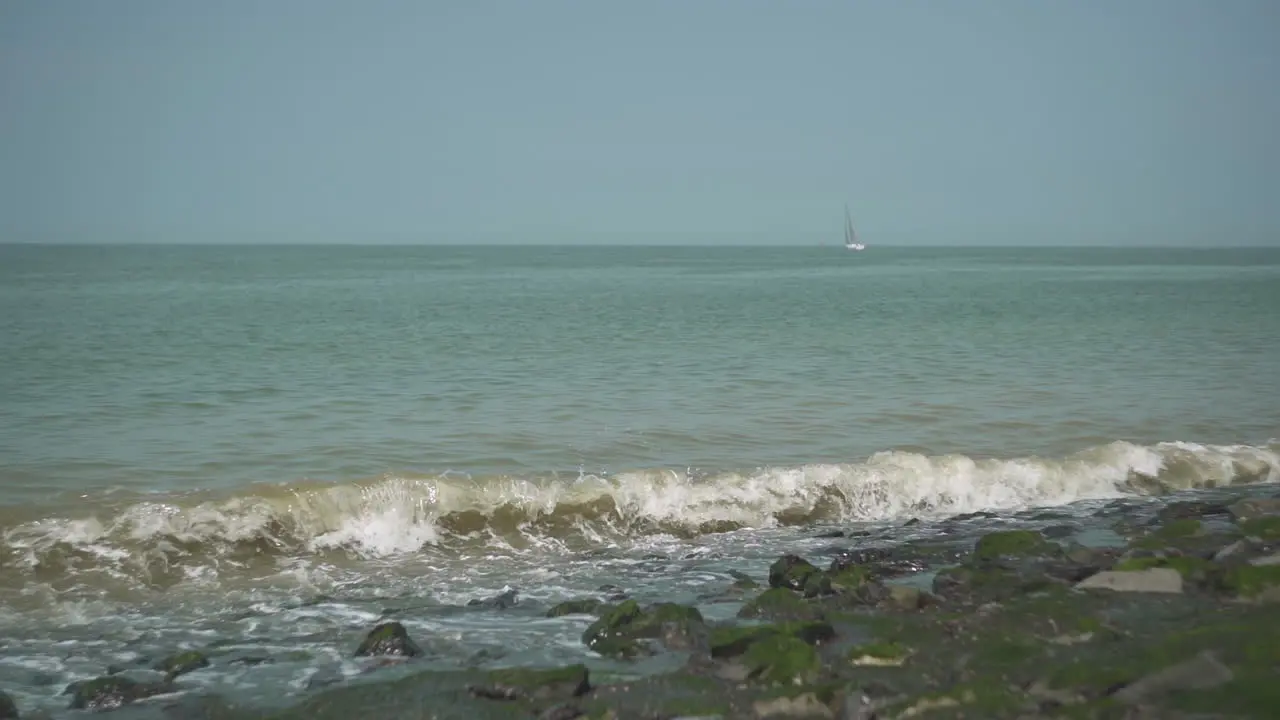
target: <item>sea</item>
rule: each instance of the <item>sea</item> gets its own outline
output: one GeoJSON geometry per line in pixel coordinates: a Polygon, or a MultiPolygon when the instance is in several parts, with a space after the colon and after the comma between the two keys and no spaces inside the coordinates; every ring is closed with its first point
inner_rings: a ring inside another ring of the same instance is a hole
{"type": "Polygon", "coordinates": [[[953,515],[985,511],[997,519],[1084,517],[1117,499],[1151,503],[1185,492],[1280,481],[1280,248],[1031,248],[821,247],[0,245],[0,686],[24,709],[65,716],[67,683],[117,671],[145,670],[160,657],[189,648],[206,651],[213,664],[178,679],[183,691],[220,693],[270,708],[372,673],[353,649],[377,621],[400,620],[426,652],[415,668],[586,664],[608,674],[659,671],[662,657],[625,664],[592,655],[579,640],[590,616],[544,617],[562,599],[600,595],[698,603],[710,620],[734,616],[735,604],[707,602],[742,570],[761,580],[769,562],[785,551],[819,558],[833,543],[888,542],[953,515]],[[474,603],[514,590],[512,603],[474,603]]]}

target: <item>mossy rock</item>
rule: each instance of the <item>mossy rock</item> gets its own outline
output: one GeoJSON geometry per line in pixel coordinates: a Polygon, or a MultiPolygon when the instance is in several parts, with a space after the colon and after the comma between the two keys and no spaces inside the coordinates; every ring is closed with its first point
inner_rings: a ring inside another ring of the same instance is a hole
{"type": "Polygon", "coordinates": [[[1015,570],[996,566],[960,566],[942,570],[935,576],[932,587],[933,594],[947,599],[980,602],[1009,599],[1018,595],[1052,587],[1053,583],[1045,577],[1025,578],[1015,570]]]}
{"type": "Polygon", "coordinates": [[[140,682],[119,675],[100,677],[90,680],[73,683],[64,690],[64,694],[72,694],[70,709],[84,709],[98,711],[111,710],[145,698],[171,691],[173,687],[170,682],[156,683],[140,682]]]}
{"type": "Polygon", "coordinates": [[[624,657],[633,657],[641,651],[637,640],[661,637],[668,624],[687,634],[704,623],[701,614],[696,608],[672,603],[657,603],[643,610],[635,600],[628,600],[604,612],[601,617],[584,631],[582,637],[583,643],[600,654],[624,657]]]}
{"type": "Polygon", "coordinates": [[[546,617],[551,618],[577,614],[596,615],[605,604],[596,598],[585,598],[560,602],[547,611],[546,617]]]}
{"type": "Polygon", "coordinates": [[[358,647],[355,653],[356,657],[375,656],[387,656],[414,657],[422,654],[421,650],[408,635],[407,631],[401,623],[393,621],[379,624],[372,629],[358,647]]]}
{"type": "Polygon", "coordinates": [[[482,694],[490,696],[539,700],[566,700],[583,695],[591,689],[587,667],[581,664],[550,669],[539,669],[517,668],[490,671],[487,676],[488,683],[483,688],[482,694]]]}
{"type": "Polygon", "coordinates": [[[172,655],[161,660],[153,665],[153,669],[166,673],[168,677],[173,678],[210,665],[209,661],[203,653],[195,650],[191,650],[172,655]]]}
{"type": "Polygon", "coordinates": [[[749,670],[748,678],[757,682],[787,684],[812,681],[821,669],[821,662],[815,649],[809,644],[795,637],[777,634],[762,639],[750,645],[742,657],[742,661],[749,670]]]}
{"type": "Polygon", "coordinates": [[[1011,530],[989,533],[980,538],[975,546],[974,555],[975,560],[993,560],[1003,557],[1024,557],[1060,553],[1060,546],[1048,540],[1039,532],[1027,530],[1011,530]]]}
{"type": "Polygon", "coordinates": [[[1280,516],[1266,516],[1245,520],[1239,524],[1241,531],[1247,536],[1257,538],[1267,542],[1280,540],[1280,516]]]}
{"type": "Polygon", "coordinates": [[[804,592],[815,581],[814,576],[822,577],[822,571],[800,556],[789,554],[781,557],[770,566],[769,573],[769,584],[771,588],[784,588],[804,592]]]}
{"type": "Polygon", "coordinates": [[[1244,599],[1264,599],[1280,601],[1280,565],[1266,565],[1262,566],[1242,565],[1223,570],[1216,583],[1220,589],[1244,599]]]}
{"type": "Polygon", "coordinates": [[[1184,579],[1196,585],[1207,581],[1213,569],[1213,565],[1208,561],[1194,556],[1172,556],[1152,557],[1133,557],[1120,561],[1111,569],[1115,571],[1140,571],[1152,568],[1168,568],[1176,570],[1184,579]]]}
{"type": "Polygon", "coordinates": [[[750,646],[760,640],[778,635],[792,636],[809,644],[826,642],[834,638],[836,634],[834,628],[826,621],[809,621],[750,626],[721,627],[713,628],[710,634],[709,644],[712,657],[720,658],[737,656],[747,651],[750,646]]]}
{"type": "Polygon", "coordinates": [[[878,642],[852,647],[847,654],[849,660],[852,664],[862,666],[901,666],[911,652],[904,646],[894,642],[878,642]]]}
{"type": "Polygon", "coordinates": [[[738,612],[739,618],[761,618],[777,621],[790,620],[794,621],[821,619],[822,611],[804,600],[800,595],[788,589],[775,587],[767,590],[744,605],[738,612]]]}
{"type": "Polygon", "coordinates": [[[729,574],[735,579],[731,586],[738,589],[753,589],[759,587],[759,583],[745,573],[730,569],[729,574]]]}
{"type": "Polygon", "coordinates": [[[827,571],[827,575],[833,588],[837,591],[845,591],[854,590],[864,585],[871,580],[872,573],[867,567],[858,565],[844,565],[840,567],[833,567],[827,571]]]}

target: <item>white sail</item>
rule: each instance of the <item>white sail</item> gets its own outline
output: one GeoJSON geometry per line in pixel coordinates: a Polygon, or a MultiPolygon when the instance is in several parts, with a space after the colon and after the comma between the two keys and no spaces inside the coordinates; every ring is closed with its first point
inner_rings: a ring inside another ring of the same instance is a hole
{"type": "Polygon", "coordinates": [[[853,227],[851,219],[847,205],[845,207],[845,247],[850,250],[859,251],[865,249],[865,244],[858,242],[856,233],[853,227]]]}

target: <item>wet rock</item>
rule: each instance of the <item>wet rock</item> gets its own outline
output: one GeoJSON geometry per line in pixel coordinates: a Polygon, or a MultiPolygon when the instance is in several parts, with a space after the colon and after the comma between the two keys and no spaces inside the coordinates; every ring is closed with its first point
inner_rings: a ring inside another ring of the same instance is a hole
{"type": "Polygon", "coordinates": [[[813,681],[821,669],[820,659],[813,646],[793,636],[780,634],[770,636],[751,644],[741,658],[741,663],[747,670],[747,679],[767,684],[797,684],[813,681]]]}
{"type": "Polygon", "coordinates": [[[356,657],[373,656],[387,656],[414,657],[422,654],[421,650],[408,635],[407,631],[401,623],[392,621],[380,624],[374,627],[367,635],[355,652],[356,657]]]}
{"type": "Polygon", "coordinates": [[[1198,519],[1208,516],[1228,514],[1228,506],[1220,503],[1197,501],[1179,501],[1167,505],[1159,510],[1156,516],[1157,521],[1162,524],[1182,519],[1198,519]]]}
{"type": "Polygon", "coordinates": [[[63,693],[72,695],[70,709],[84,709],[98,711],[112,710],[145,698],[171,691],[173,686],[167,682],[141,682],[117,675],[100,677],[90,680],[73,683],[66,688],[63,693]]]}
{"type": "Polygon", "coordinates": [[[729,570],[728,573],[734,580],[733,587],[743,589],[754,589],[760,585],[750,576],[740,571],[734,570],[729,570]]]}
{"type": "Polygon", "coordinates": [[[788,620],[792,621],[821,619],[823,613],[821,609],[806,601],[797,593],[788,589],[775,587],[767,590],[744,605],[738,612],[739,618],[757,618],[777,621],[788,620]]]}
{"type": "Polygon", "coordinates": [[[622,588],[618,586],[609,584],[603,584],[596,590],[601,593],[605,602],[620,602],[625,600],[629,597],[626,591],[622,588]]]}
{"type": "Polygon", "coordinates": [[[979,538],[974,551],[974,558],[978,560],[993,560],[1004,557],[1022,557],[1050,555],[1060,553],[1061,547],[1049,541],[1039,532],[1027,530],[1011,530],[989,533],[979,538]]]}
{"type": "Polygon", "coordinates": [[[1241,522],[1254,519],[1271,516],[1280,516],[1280,498],[1248,498],[1228,506],[1227,510],[1237,522],[1241,522]]]}
{"type": "Polygon", "coordinates": [[[0,691],[0,720],[16,720],[20,717],[16,705],[10,696],[2,691],[0,691]]]}
{"type": "Polygon", "coordinates": [[[1071,525],[1054,525],[1042,529],[1041,532],[1046,538],[1057,539],[1069,537],[1073,535],[1077,532],[1077,528],[1071,525]]]}
{"type": "Polygon", "coordinates": [[[704,624],[701,614],[696,608],[670,603],[657,603],[642,610],[635,600],[629,600],[602,614],[600,618],[584,631],[581,639],[590,649],[603,655],[626,657],[634,657],[642,651],[638,641],[646,639],[658,639],[679,634],[688,637],[693,636],[699,626],[704,624]]]}
{"type": "Polygon", "coordinates": [[[584,715],[583,711],[576,705],[572,703],[563,703],[552,706],[537,716],[540,720],[573,720],[584,715]]]}
{"type": "Polygon", "coordinates": [[[752,644],[769,637],[784,635],[796,638],[808,644],[815,645],[831,641],[836,635],[834,628],[826,621],[805,621],[749,626],[718,627],[711,629],[709,639],[709,653],[714,658],[727,658],[744,654],[752,644]]]}
{"type": "Polygon", "coordinates": [[[1256,602],[1280,602],[1280,565],[1274,564],[1257,565],[1247,564],[1224,569],[1215,579],[1218,589],[1225,594],[1241,600],[1256,602]]]}
{"type": "Polygon", "coordinates": [[[1280,541],[1280,516],[1269,516],[1252,518],[1239,522],[1240,529],[1247,537],[1265,542],[1273,542],[1280,541]]]}
{"type": "Polygon", "coordinates": [[[566,667],[551,669],[509,669],[490,671],[485,683],[468,686],[468,690],[473,696],[496,700],[568,701],[586,694],[591,689],[587,667],[579,664],[566,667]]]}
{"type": "Polygon", "coordinates": [[[1147,700],[1154,696],[1189,690],[1201,690],[1218,687],[1232,681],[1235,674],[1219,661],[1215,655],[1209,652],[1203,652],[1190,659],[1146,676],[1117,690],[1111,697],[1125,703],[1132,704],[1147,700]]]}
{"type": "Polygon", "coordinates": [[[575,614],[582,614],[593,615],[598,613],[603,604],[600,600],[593,598],[582,598],[573,600],[564,601],[555,605],[546,612],[546,617],[551,618],[575,614]]]}
{"type": "Polygon", "coordinates": [[[975,511],[977,512],[964,513],[953,516],[948,521],[963,522],[975,519],[991,519],[998,518],[997,514],[985,511],[975,511]]]}
{"type": "Polygon", "coordinates": [[[501,610],[516,606],[519,602],[519,592],[517,588],[508,588],[498,594],[484,599],[471,599],[468,603],[468,607],[478,607],[486,609],[496,609],[501,610]]]}
{"type": "Polygon", "coordinates": [[[210,663],[206,656],[199,651],[191,650],[169,656],[159,661],[153,665],[153,669],[163,672],[171,679],[198,669],[208,667],[210,663]]]}
{"type": "Polygon", "coordinates": [[[1076,585],[1076,589],[1101,589],[1119,592],[1159,593],[1168,593],[1179,594],[1183,592],[1183,578],[1177,571],[1169,568],[1154,567],[1149,569],[1126,571],[1104,571],[1082,581],[1076,585]]]}
{"type": "Polygon", "coordinates": [[[882,604],[895,609],[908,611],[920,609],[925,606],[929,601],[925,594],[918,588],[900,585],[886,586],[887,595],[882,604]]]}
{"type": "Polygon", "coordinates": [[[784,588],[797,591],[805,591],[811,582],[815,582],[822,577],[822,571],[800,556],[788,554],[781,557],[770,566],[769,573],[769,585],[773,588],[784,588]]]}
{"type": "Polygon", "coordinates": [[[783,696],[754,702],[752,708],[758,718],[834,718],[834,712],[813,692],[808,692],[792,696],[783,696]]]}

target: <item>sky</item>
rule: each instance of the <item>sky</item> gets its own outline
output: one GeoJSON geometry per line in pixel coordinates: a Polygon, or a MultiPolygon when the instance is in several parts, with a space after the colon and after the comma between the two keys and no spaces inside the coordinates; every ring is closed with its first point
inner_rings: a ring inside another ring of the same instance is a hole
{"type": "Polygon", "coordinates": [[[0,241],[297,242],[707,242],[834,243],[840,241],[845,203],[868,244],[1280,244],[1280,3],[1273,0],[963,0],[466,0],[278,0],[58,2],[11,0],[0,5],[0,241]]]}

